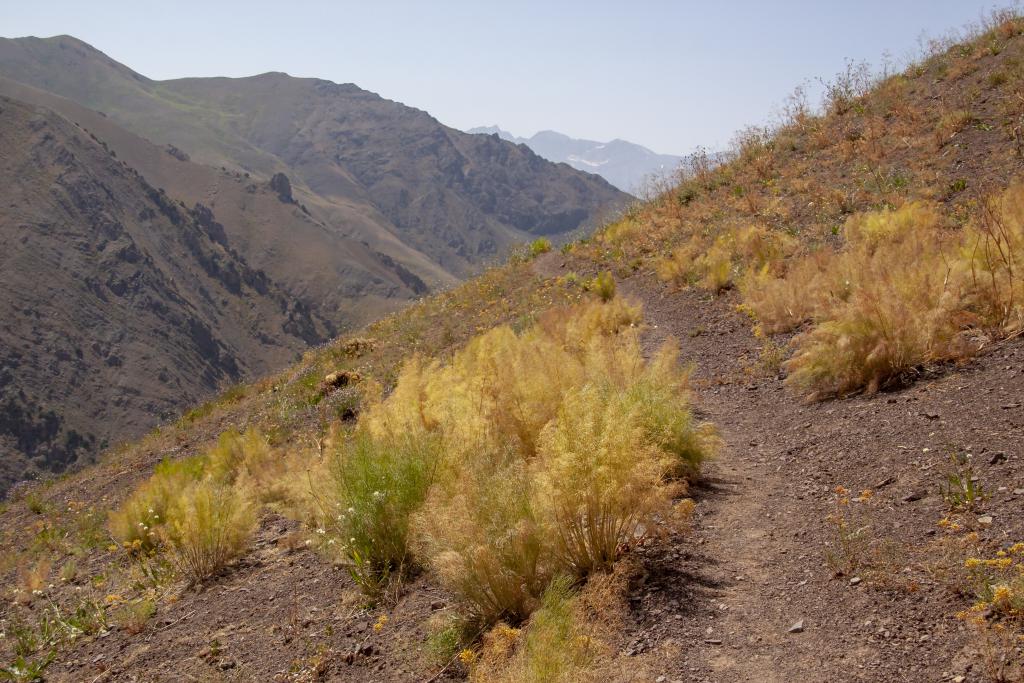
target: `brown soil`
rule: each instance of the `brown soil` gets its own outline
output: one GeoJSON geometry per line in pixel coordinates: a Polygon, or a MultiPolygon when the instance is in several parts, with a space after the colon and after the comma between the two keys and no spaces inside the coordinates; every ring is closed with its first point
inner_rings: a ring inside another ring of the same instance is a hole
{"type": "MultiPolygon", "coordinates": [[[[991,496],[981,512],[961,518],[994,544],[1024,539],[1023,497],[1012,492],[1023,487],[1024,388],[1020,384],[1024,346],[1020,340],[997,346],[964,366],[934,369],[901,391],[808,405],[758,369],[759,344],[729,295],[717,298],[692,290],[673,292],[644,272],[619,282],[620,292],[643,301],[648,325],[643,343],[649,352],[670,335],[681,341],[684,359],[693,362],[696,410],[720,427],[726,445],[691,492],[698,503],[691,533],[673,533],[634,552],[629,594],[630,616],[615,645],[623,659],[638,658],[633,680],[696,681],[895,681],[984,680],[968,630],[953,614],[971,604],[929,572],[935,543],[944,533],[935,524],[949,509],[937,491],[952,448],[970,452],[976,473],[991,496]],[[869,505],[872,537],[890,549],[854,576],[838,575],[825,558],[837,540],[830,518],[837,486],[876,491],[869,505]],[[991,515],[991,526],[976,523],[977,514],[991,515]],[[789,632],[800,621],[803,631],[789,632]]],[[[295,523],[268,513],[246,558],[202,592],[186,591],[174,602],[159,605],[157,614],[138,635],[116,627],[101,637],[82,640],[48,668],[48,681],[303,680],[360,681],[421,681],[463,677],[458,665],[442,670],[427,648],[428,623],[454,607],[426,575],[413,581],[393,609],[364,610],[347,575],[295,540],[295,523]],[[389,620],[378,632],[372,627],[384,612],[389,620]]],[[[585,267],[553,253],[537,261],[537,271],[545,277],[585,267]]],[[[61,498],[82,499],[90,489],[89,477],[81,477],[62,488],[61,498]]],[[[106,491],[134,477],[126,468],[91,483],[106,491]]]]}

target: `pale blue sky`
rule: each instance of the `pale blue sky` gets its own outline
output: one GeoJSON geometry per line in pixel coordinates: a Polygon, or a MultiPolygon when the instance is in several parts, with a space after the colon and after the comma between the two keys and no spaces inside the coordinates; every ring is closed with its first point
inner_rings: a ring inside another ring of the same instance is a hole
{"type": "Polygon", "coordinates": [[[766,122],[797,84],[835,75],[848,59],[878,63],[885,51],[898,60],[918,50],[921,36],[938,36],[976,20],[997,4],[972,0],[688,1],[445,2],[258,0],[243,2],[178,0],[174,2],[58,0],[18,2],[0,0],[0,36],[73,34],[147,76],[160,79],[187,76],[244,76],[273,70],[352,83],[429,112],[457,129],[496,123],[520,136],[551,128],[577,137],[630,139],[665,153],[687,153],[699,145],[720,148],[743,126],[766,122]]]}

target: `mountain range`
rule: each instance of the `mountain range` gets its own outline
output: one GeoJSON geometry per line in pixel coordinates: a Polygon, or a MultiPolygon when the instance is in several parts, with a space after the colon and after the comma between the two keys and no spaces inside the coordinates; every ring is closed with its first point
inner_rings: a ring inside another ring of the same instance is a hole
{"type": "Polygon", "coordinates": [[[620,139],[604,142],[572,138],[564,134],[549,130],[541,131],[528,138],[518,137],[496,126],[471,128],[468,132],[472,134],[495,135],[504,140],[525,145],[541,157],[557,163],[565,163],[578,170],[599,175],[616,187],[625,192],[637,195],[652,177],[659,178],[672,173],[684,162],[684,157],[657,153],[640,145],[620,139]]]}
{"type": "Polygon", "coordinates": [[[271,73],[245,78],[149,79],[72,36],[0,39],[0,165],[9,181],[0,190],[0,237],[8,247],[0,258],[4,287],[0,369],[0,492],[15,479],[39,471],[59,471],[119,439],[130,438],[227,384],[273,369],[311,345],[386,314],[427,293],[449,287],[522,242],[541,236],[555,238],[584,230],[621,208],[630,198],[601,179],[547,161],[520,145],[450,129],[426,113],[351,85],[271,73]]]}

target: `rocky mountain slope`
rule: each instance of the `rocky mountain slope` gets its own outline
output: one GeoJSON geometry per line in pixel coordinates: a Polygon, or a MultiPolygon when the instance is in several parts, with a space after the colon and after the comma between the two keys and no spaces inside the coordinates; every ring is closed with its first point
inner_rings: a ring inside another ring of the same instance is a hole
{"type": "Polygon", "coordinates": [[[906,71],[872,82],[841,76],[822,116],[800,111],[778,130],[749,133],[726,164],[696,168],[684,181],[566,250],[512,261],[311,352],[292,367],[260,380],[60,481],[24,491],[0,512],[1,574],[5,666],[24,680],[93,681],[197,679],[303,681],[694,681],[933,681],[1005,683],[1024,679],[1024,458],[1024,345],[1019,264],[1024,253],[1024,147],[1020,133],[1024,18],[999,12],[969,40],[939,44],[906,71]],[[791,371],[802,347],[819,330],[840,330],[819,373],[827,378],[840,351],[887,374],[851,374],[856,383],[809,398],[791,371]],[[226,560],[192,580],[183,550],[208,548],[182,538],[192,528],[220,540],[241,529],[226,560]],[[960,356],[934,355],[935,344],[911,344],[951,320],[960,356]],[[818,263],[837,265],[840,282],[784,289],[818,263]],[[763,291],[779,298],[773,313],[798,318],[790,328],[768,326],[773,309],[751,303],[763,291]],[[996,239],[1002,265],[973,261],[978,278],[960,266],[996,239]],[[203,492],[215,491],[237,507],[212,520],[203,492]],[[547,570],[564,555],[577,560],[566,582],[547,570]],[[519,485],[551,472],[564,473],[524,496],[519,485]],[[936,244],[951,245],[938,260],[906,258],[908,245],[927,257],[936,244]],[[373,565],[365,550],[396,550],[398,561],[373,565]],[[799,305],[822,294],[835,296],[804,316],[799,305]],[[622,543],[610,521],[633,515],[622,543]],[[664,471],[687,456],[696,469],[664,471]],[[934,277],[904,280],[924,265],[934,277]],[[775,279],[750,289],[750,275],[775,279]]]}
{"type": "Polygon", "coordinates": [[[597,174],[622,191],[637,194],[643,189],[645,183],[653,177],[660,179],[671,176],[684,162],[684,157],[656,153],[643,146],[620,139],[604,142],[573,138],[559,132],[547,130],[539,132],[528,138],[516,136],[496,126],[476,127],[466,132],[473,134],[496,135],[501,139],[525,145],[541,157],[557,163],[565,163],[581,171],[597,174]]]}
{"type": "MultiPolygon", "coordinates": [[[[115,396],[121,411],[108,413],[115,390],[90,391],[80,398],[42,387],[28,375],[11,374],[7,385],[26,394],[11,411],[9,433],[29,433],[31,421],[67,422],[84,441],[69,450],[84,453],[112,440],[137,436],[140,429],[201,399],[218,386],[267,371],[301,348],[384,315],[433,290],[445,289],[516,245],[542,235],[555,238],[579,231],[622,206],[627,197],[599,179],[552,164],[513,144],[467,135],[445,127],[425,113],[379,97],[357,87],[273,73],[246,79],[189,79],[162,83],[145,78],[78,40],[66,36],[49,39],[0,39],[0,95],[8,98],[11,113],[37,109],[73,128],[81,144],[96,145],[111,162],[96,168],[93,157],[75,156],[100,183],[108,183],[107,167],[122,169],[159,193],[174,210],[203,229],[243,267],[262,274],[282,314],[307,317],[282,342],[280,324],[267,314],[204,319],[212,335],[229,339],[233,370],[212,378],[188,372],[159,344],[145,366],[130,362],[118,366],[120,382],[138,386],[165,383],[160,388],[115,396]]],[[[68,243],[39,229],[29,236],[54,254],[11,274],[4,304],[12,307],[11,331],[33,326],[31,276],[59,283],[65,272],[50,277],[68,243]]],[[[1,491],[23,470],[24,456],[33,457],[62,430],[47,427],[46,436],[10,446],[1,491]]],[[[49,198],[30,207],[33,226],[61,222],[88,232],[86,219],[49,198]]],[[[113,332],[85,326],[74,316],[50,316],[48,336],[81,337],[83,348],[113,332]]],[[[220,309],[260,308],[265,293],[243,288],[225,302],[206,285],[198,289],[220,309]]],[[[5,360],[4,373],[33,364],[41,368],[60,366],[65,352],[42,344],[32,357],[5,360]]],[[[124,322],[117,343],[146,347],[150,322],[129,320],[132,307],[113,317],[124,322]]],[[[4,161],[27,165],[38,142],[12,127],[4,161]]],[[[25,172],[0,195],[47,196],[47,176],[25,172]]],[[[76,309],[108,305],[82,299],[92,290],[78,288],[62,302],[76,309]]],[[[54,452],[36,463],[59,471],[75,457],[54,452]]],[[[136,208],[116,207],[123,194],[111,191],[102,210],[138,215],[136,208]]],[[[149,244],[152,259],[176,260],[165,240],[149,244]]],[[[76,361],[84,374],[103,359],[86,356],[76,361]]],[[[17,219],[4,224],[4,239],[16,240],[17,219]]],[[[178,277],[178,286],[191,291],[199,285],[178,277]]]]}
{"type": "Polygon", "coordinates": [[[105,114],[123,126],[159,144],[172,144],[200,163],[254,174],[269,180],[275,173],[286,173],[296,198],[314,217],[390,256],[430,284],[444,273],[462,277],[483,260],[495,258],[513,244],[537,235],[557,236],[592,224],[596,213],[620,206],[626,197],[601,180],[551,164],[514,145],[482,139],[444,126],[426,113],[380,97],[357,86],[272,73],[246,78],[192,78],[161,82],[147,79],[74,38],[63,36],[47,39],[25,38],[0,41],[0,75],[67,98],[105,114]],[[393,246],[395,241],[426,256],[436,271],[393,246]]]}
{"type": "Polygon", "coordinates": [[[29,472],[60,471],[122,438],[137,438],[157,417],[173,415],[223,385],[277,366],[326,334],[326,326],[264,273],[250,266],[238,253],[216,217],[203,206],[188,208],[152,185],[86,131],[53,112],[3,97],[0,101],[0,167],[6,180],[0,210],[0,234],[5,245],[0,258],[3,357],[0,361],[0,490],[29,472]]]}

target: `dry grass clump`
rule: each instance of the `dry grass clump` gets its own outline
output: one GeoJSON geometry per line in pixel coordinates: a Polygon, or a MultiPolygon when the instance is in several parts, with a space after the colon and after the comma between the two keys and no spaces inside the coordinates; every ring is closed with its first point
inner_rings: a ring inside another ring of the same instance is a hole
{"type": "MultiPolygon", "coordinates": [[[[972,352],[966,340],[972,329],[994,340],[1020,333],[1024,319],[1024,278],[1018,266],[1024,256],[1024,188],[1015,185],[999,196],[988,201],[978,218],[959,234],[946,230],[935,205],[913,202],[899,208],[850,217],[846,227],[846,246],[830,262],[831,273],[818,279],[841,276],[815,314],[817,326],[794,341],[796,353],[786,366],[791,384],[817,397],[865,389],[870,392],[913,375],[923,364],[964,358],[972,352]]],[[[773,317],[772,312],[785,308],[793,290],[777,283],[775,288],[753,295],[752,309],[766,313],[770,325],[777,330],[785,316],[773,317]],[[764,303],[775,291],[781,293],[780,302],[764,303]]],[[[809,265],[810,272],[821,272],[819,263],[809,265]]],[[[790,273],[803,274],[798,264],[790,273]]]]}
{"type": "Polygon", "coordinates": [[[481,656],[471,669],[470,681],[474,683],[515,683],[526,682],[575,683],[593,679],[592,665],[596,643],[588,636],[576,613],[576,599],[571,588],[571,582],[564,576],[551,583],[545,592],[540,607],[534,614],[524,632],[501,623],[485,635],[481,656]]]}
{"type": "Polygon", "coordinates": [[[827,247],[818,249],[802,258],[795,259],[787,264],[787,270],[781,275],[766,267],[756,270],[749,270],[739,283],[744,308],[755,318],[762,332],[769,334],[784,333],[795,329],[821,315],[828,305],[829,300],[836,296],[842,296],[846,288],[845,281],[836,282],[833,269],[835,253],[827,247]]]}
{"type": "Polygon", "coordinates": [[[170,521],[164,528],[166,540],[173,552],[173,560],[178,568],[190,583],[197,584],[217,574],[230,562],[244,553],[255,525],[255,517],[252,505],[237,488],[205,480],[197,483],[180,494],[172,508],[170,521]]]}
{"type": "Polygon", "coordinates": [[[539,608],[523,628],[514,628],[501,621],[484,636],[479,651],[469,651],[465,658],[471,662],[469,679],[475,683],[498,683],[515,681],[576,683],[586,681],[630,679],[647,674],[644,663],[632,658],[627,665],[616,659],[613,644],[628,617],[628,577],[632,569],[628,561],[619,564],[614,572],[594,575],[585,586],[575,589],[569,577],[561,576],[554,580],[545,592],[539,608]]]}
{"type": "Polygon", "coordinates": [[[694,422],[688,410],[687,372],[679,369],[674,348],[668,346],[648,365],[641,356],[637,338],[640,308],[617,297],[603,304],[599,298],[570,310],[554,311],[520,334],[503,325],[475,338],[445,364],[413,358],[405,365],[391,394],[366,408],[354,439],[334,464],[335,486],[326,507],[338,511],[335,544],[345,546],[352,566],[366,566],[378,580],[399,566],[417,562],[434,570],[445,585],[460,596],[479,622],[523,621],[538,605],[553,576],[566,573],[581,577],[610,566],[620,552],[653,526],[651,517],[667,510],[680,477],[694,474],[718,443],[712,428],[694,422]],[[363,510],[373,510],[371,517],[352,526],[363,510]],[[395,501],[395,508],[375,507],[375,501],[395,501]]]}
{"type": "Polygon", "coordinates": [[[981,322],[995,338],[1019,334],[1024,328],[1024,185],[1018,184],[1010,187],[1001,196],[992,198],[984,204],[979,216],[966,230],[962,240],[961,254],[963,277],[968,283],[970,303],[981,318],[981,322]]]}
{"type": "Polygon", "coordinates": [[[178,496],[201,476],[204,462],[199,458],[188,458],[178,460],[165,460],[156,466],[154,473],[133,492],[118,510],[111,513],[109,522],[112,535],[126,547],[134,551],[153,552],[163,540],[158,531],[169,518],[178,496]]]}
{"type": "Polygon", "coordinates": [[[274,481],[279,473],[264,439],[256,432],[226,432],[215,446],[201,456],[165,461],[157,466],[153,474],[132,493],[119,509],[111,513],[109,524],[112,535],[132,554],[150,554],[164,549],[168,550],[175,565],[190,583],[198,583],[214,575],[245,551],[255,524],[254,503],[277,499],[281,494],[274,481]]]}
{"type": "Polygon", "coordinates": [[[695,233],[672,251],[671,255],[657,262],[655,267],[660,278],[680,285],[695,285],[716,293],[733,287],[748,273],[774,274],[778,271],[785,259],[796,250],[798,243],[794,238],[782,232],[769,229],[762,225],[754,224],[741,228],[724,230],[713,239],[700,233],[695,233]]]}
{"type": "Polygon", "coordinates": [[[796,354],[785,364],[790,384],[815,395],[841,394],[860,389],[875,391],[930,362],[960,358],[966,354],[955,315],[962,301],[953,278],[949,241],[944,235],[937,213],[928,205],[911,203],[895,211],[886,211],[851,218],[846,227],[847,246],[834,261],[833,270],[845,277],[846,292],[830,301],[815,328],[795,340],[796,354]]]}

